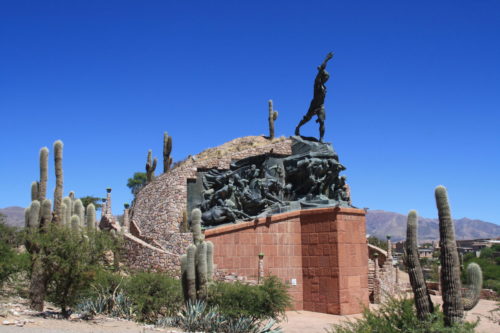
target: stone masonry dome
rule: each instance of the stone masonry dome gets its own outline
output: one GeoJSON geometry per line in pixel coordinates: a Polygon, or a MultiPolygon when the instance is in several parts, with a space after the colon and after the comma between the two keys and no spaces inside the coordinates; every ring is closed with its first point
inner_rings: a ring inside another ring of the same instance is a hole
{"type": "Polygon", "coordinates": [[[217,147],[208,149],[179,163],[172,169],[165,173],[158,176],[137,194],[131,219],[141,232],[145,236],[153,239],[167,249],[177,252],[179,243],[176,239],[178,239],[180,231],[179,227],[187,207],[187,183],[189,179],[195,179],[197,170],[213,168],[224,170],[229,169],[231,162],[253,156],[269,153],[286,156],[290,155],[292,142],[289,138],[282,137],[271,140],[263,136],[248,136],[235,139],[217,147]]]}

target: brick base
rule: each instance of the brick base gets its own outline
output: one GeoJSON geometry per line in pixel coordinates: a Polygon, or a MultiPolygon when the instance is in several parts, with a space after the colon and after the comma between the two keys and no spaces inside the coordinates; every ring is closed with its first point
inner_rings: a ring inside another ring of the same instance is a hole
{"type": "Polygon", "coordinates": [[[348,208],[322,208],[290,212],[248,222],[211,229],[205,232],[206,239],[212,241],[215,246],[214,261],[218,269],[228,273],[235,273],[257,280],[258,274],[258,254],[264,252],[264,275],[276,275],[291,287],[289,291],[294,300],[294,309],[344,315],[361,313],[364,306],[368,306],[368,253],[365,232],[365,214],[363,210],[348,208]]]}

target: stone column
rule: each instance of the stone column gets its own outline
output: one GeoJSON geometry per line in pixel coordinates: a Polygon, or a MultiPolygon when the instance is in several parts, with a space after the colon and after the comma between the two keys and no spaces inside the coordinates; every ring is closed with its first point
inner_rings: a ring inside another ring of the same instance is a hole
{"type": "Polygon", "coordinates": [[[381,300],[381,281],[379,275],[379,271],[378,256],[376,252],[374,255],[375,268],[374,269],[373,291],[373,298],[374,304],[379,304],[381,300]]]}
{"type": "Polygon", "coordinates": [[[258,258],[259,258],[258,269],[258,284],[261,284],[264,278],[264,255],[263,253],[259,253],[258,258]]]}
{"type": "Polygon", "coordinates": [[[106,189],[107,193],[107,205],[106,214],[112,215],[111,200],[111,193],[112,189],[110,188],[108,188],[106,189]]]}
{"type": "Polygon", "coordinates": [[[124,205],[124,209],[123,220],[124,228],[125,232],[130,232],[130,228],[129,213],[129,204],[127,203],[125,204],[124,205]]]}

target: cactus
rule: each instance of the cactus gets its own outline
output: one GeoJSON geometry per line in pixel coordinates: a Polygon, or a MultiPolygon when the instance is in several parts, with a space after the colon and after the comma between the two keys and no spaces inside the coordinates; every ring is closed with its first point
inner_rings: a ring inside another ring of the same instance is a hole
{"type": "Polygon", "coordinates": [[[40,174],[40,178],[38,186],[38,201],[43,202],[46,198],[47,187],[48,173],[48,157],[49,151],[47,147],[43,147],[42,149],[41,147],[39,154],[40,174]]]}
{"type": "Polygon", "coordinates": [[[277,119],[278,115],[278,111],[273,110],[273,101],[269,99],[268,104],[269,114],[268,118],[269,124],[269,137],[271,140],[274,139],[275,135],[274,121],[277,119]]]}
{"type": "Polygon", "coordinates": [[[152,159],[152,150],[148,150],[147,160],[146,167],[147,180],[146,182],[147,184],[151,182],[154,178],[154,173],[156,168],[157,162],[157,158],[152,159]]]}
{"type": "Polygon", "coordinates": [[[72,213],[73,215],[77,215],[79,217],[79,221],[82,226],[84,222],[85,221],[84,216],[85,215],[84,208],[82,201],[80,199],[76,199],[73,204],[73,209],[72,213]]]}
{"type": "Polygon", "coordinates": [[[476,263],[470,263],[467,268],[466,272],[468,285],[462,298],[463,306],[465,311],[468,311],[475,307],[479,301],[482,288],[483,281],[482,272],[480,266],[476,263]]]}
{"type": "Polygon", "coordinates": [[[30,206],[26,209],[25,214],[25,226],[30,229],[34,230],[38,228],[40,223],[40,209],[41,207],[39,201],[35,200],[33,200],[30,206]]]}
{"type": "Polygon", "coordinates": [[[203,241],[198,244],[196,248],[196,277],[197,299],[205,299],[207,295],[207,285],[208,281],[207,274],[207,243],[203,241]]]}
{"type": "Polygon", "coordinates": [[[188,300],[195,301],[197,297],[196,284],[196,268],[195,261],[196,251],[197,247],[192,243],[187,249],[187,255],[186,253],[187,258],[186,275],[186,283],[187,289],[185,293],[188,297],[188,300]]]}
{"type": "Polygon", "coordinates": [[[56,186],[54,192],[54,205],[53,209],[54,219],[53,217],[54,223],[61,223],[62,215],[62,208],[61,210],[63,191],[63,170],[62,166],[63,150],[63,142],[59,140],[54,143],[55,172],[56,178],[56,186]]]}
{"type": "Polygon", "coordinates": [[[74,191],[70,191],[69,194],[70,195],[68,195],[72,202],[75,201],[75,193],[74,191]]]}
{"type": "Polygon", "coordinates": [[[206,254],[207,260],[206,258],[207,266],[207,279],[210,283],[213,279],[214,270],[213,257],[214,244],[210,241],[207,241],[206,244],[207,244],[206,249],[206,254]]]}
{"type": "Polygon", "coordinates": [[[71,221],[71,217],[73,214],[73,210],[72,208],[73,206],[71,197],[68,196],[63,198],[63,203],[66,207],[66,210],[64,211],[63,218],[63,222],[62,224],[69,226],[71,221]]]}
{"type": "Polygon", "coordinates": [[[454,227],[447,196],[446,188],[442,186],[438,186],[435,190],[435,195],[439,218],[440,242],[440,259],[442,268],[441,279],[443,303],[443,310],[445,317],[445,325],[450,326],[461,321],[464,316],[463,307],[461,296],[460,265],[456,244],[454,227]]]}
{"type": "Polygon", "coordinates": [[[51,208],[52,208],[52,204],[50,200],[49,199],[45,199],[42,203],[40,213],[40,226],[43,227],[48,227],[50,223],[51,223],[53,218],[51,208]]]}
{"type": "Polygon", "coordinates": [[[197,299],[205,299],[208,291],[208,283],[212,280],[214,270],[213,259],[213,251],[214,247],[213,243],[204,241],[204,236],[201,232],[201,211],[198,209],[193,209],[191,217],[192,221],[193,243],[187,249],[187,254],[181,256],[181,267],[182,283],[185,300],[195,301],[197,299]]]}
{"type": "Polygon", "coordinates": [[[36,200],[38,200],[38,193],[39,183],[35,181],[33,181],[31,185],[31,201],[36,200]]]}
{"type": "Polygon", "coordinates": [[[180,227],[180,232],[185,233],[185,232],[189,232],[188,219],[188,215],[187,210],[183,210],[183,214],[182,221],[180,227]]]}
{"type": "Polygon", "coordinates": [[[165,132],[164,131],[163,148],[163,171],[164,173],[170,170],[173,161],[170,155],[172,150],[172,137],[167,134],[169,133],[165,132]]]}
{"type": "Polygon", "coordinates": [[[86,225],[89,230],[95,229],[96,227],[96,212],[95,207],[91,202],[86,208],[86,225]]]}
{"type": "Polygon", "coordinates": [[[70,221],[71,228],[75,231],[79,231],[80,229],[80,217],[77,215],[75,214],[71,216],[71,223],[70,221]]]}
{"type": "Polygon", "coordinates": [[[428,315],[434,311],[433,304],[430,297],[423,274],[420,263],[418,253],[417,230],[417,212],[413,210],[409,212],[407,220],[407,236],[405,246],[405,263],[407,267],[411,285],[413,290],[417,315],[420,320],[424,320],[428,315]]]}
{"type": "Polygon", "coordinates": [[[196,246],[204,240],[204,236],[202,232],[201,231],[201,210],[199,209],[195,209],[192,211],[191,218],[191,227],[193,235],[193,242],[196,246]]]}

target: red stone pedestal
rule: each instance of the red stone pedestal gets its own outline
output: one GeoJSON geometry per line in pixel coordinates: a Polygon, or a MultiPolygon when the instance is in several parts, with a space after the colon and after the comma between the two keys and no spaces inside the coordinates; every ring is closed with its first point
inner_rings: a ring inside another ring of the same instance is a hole
{"type": "Polygon", "coordinates": [[[364,306],[368,306],[368,252],[366,240],[365,214],[364,210],[348,208],[321,208],[284,213],[248,222],[211,229],[205,232],[206,239],[212,241],[215,246],[214,261],[218,269],[230,273],[234,273],[258,280],[258,253],[264,253],[264,274],[278,276],[290,286],[289,291],[294,300],[294,309],[344,315],[362,312],[364,306]]]}

